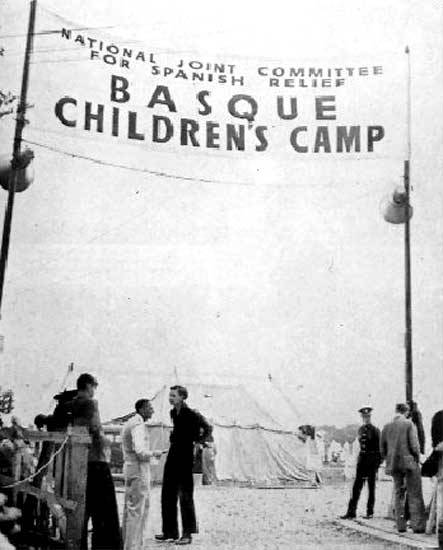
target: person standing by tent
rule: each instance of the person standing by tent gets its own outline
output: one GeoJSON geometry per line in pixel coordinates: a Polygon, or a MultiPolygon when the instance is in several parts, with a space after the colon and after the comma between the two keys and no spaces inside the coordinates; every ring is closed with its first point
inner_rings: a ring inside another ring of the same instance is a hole
{"type": "Polygon", "coordinates": [[[101,424],[97,401],[93,399],[98,382],[91,374],[85,373],[79,376],[77,380],[77,395],[73,398],[68,407],[72,417],[73,426],[83,426],[87,428],[92,438],[92,442],[88,455],[88,465],[86,491],[86,500],[85,521],[82,542],[82,550],[87,549],[87,527],[89,518],[91,518],[93,530],[92,537],[92,550],[121,550],[121,537],[117,505],[114,484],[108,461],[110,441],[105,437],[101,424]]]}
{"type": "Polygon", "coordinates": [[[358,437],[360,448],[359,456],[357,460],[356,475],[346,514],[340,518],[345,519],[351,519],[355,518],[359,499],[365,480],[368,482],[368,495],[366,519],[370,519],[373,517],[375,500],[376,474],[381,462],[380,451],[380,430],[371,423],[371,413],[373,409],[370,407],[363,407],[358,411],[361,415],[363,424],[358,431],[358,437]]]}
{"type": "Polygon", "coordinates": [[[194,443],[205,441],[209,433],[209,424],[201,414],[189,408],[185,402],[188,396],[188,391],[184,386],[175,385],[170,388],[169,403],[174,407],[170,412],[173,424],[173,428],[170,438],[170,446],[164,470],[161,499],[162,513],[162,534],[154,536],[157,541],[170,541],[179,539],[177,511],[177,501],[180,500],[180,504],[182,523],[182,537],[178,540],[178,544],[183,545],[192,543],[192,534],[198,533],[193,494],[193,473],[194,443]]]}
{"type": "Polygon", "coordinates": [[[213,484],[216,480],[215,459],[217,451],[213,435],[213,426],[209,426],[209,434],[206,441],[203,443],[202,456],[202,481],[203,485],[209,485],[213,484]]]}
{"type": "Polygon", "coordinates": [[[123,530],[124,550],[142,550],[146,547],[148,539],[147,529],[148,524],[150,481],[151,483],[150,463],[151,457],[160,458],[164,451],[150,450],[150,440],[147,422],[152,416],[154,411],[152,404],[148,399],[139,399],[135,404],[135,414],[123,426],[121,434],[123,455],[124,459],[125,497],[123,520],[123,530]]]}
{"type": "Polygon", "coordinates": [[[413,531],[417,533],[424,532],[425,528],[425,510],[422,491],[421,474],[419,462],[420,456],[420,448],[416,428],[412,421],[407,417],[409,410],[408,405],[401,403],[396,405],[394,419],[383,427],[381,438],[381,450],[382,458],[386,460],[386,473],[393,476],[395,496],[395,515],[398,532],[406,532],[405,502],[406,490],[408,495],[410,521],[413,531]]]}

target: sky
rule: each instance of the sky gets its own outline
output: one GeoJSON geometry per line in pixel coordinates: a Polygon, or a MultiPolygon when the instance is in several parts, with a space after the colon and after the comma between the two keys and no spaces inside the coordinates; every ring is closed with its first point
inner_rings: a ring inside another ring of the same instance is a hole
{"type": "MultiPolygon", "coordinates": [[[[2,385],[16,390],[16,412],[28,419],[47,409],[65,374],[68,364],[74,361],[76,373],[91,371],[100,378],[99,395],[105,416],[113,414],[113,403],[130,402],[140,392],[151,395],[164,383],[192,380],[266,386],[271,378],[313,424],[358,422],[357,408],[369,404],[374,407],[374,421],[380,425],[390,418],[395,403],[404,399],[404,272],[403,227],[387,224],[382,217],[382,203],[402,181],[404,152],[395,156],[354,161],[312,158],[300,163],[278,148],[264,158],[178,151],[154,152],[94,137],[80,139],[35,116],[38,122],[25,131],[27,139],[86,156],[176,176],[168,177],[101,165],[35,146],[35,183],[16,199],[0,332],[6,340],[0,358],[2,385]]],[[[123,39],[138,39],[160,55],[209,59],[287,60],[375,59],[394,66],[395,82],[376,97],[371,86],[357,86],[346,107],[364,118],[377,110],[403,144],[406,137],[406,45],[410,46],[411,88],[412,276],[414,391],[427,423],[443,402],[443,236],[441,188],[443,129],[437,122],[441,117],[443,7],[440,2],[396,1],[313,1],[302,3],[223,2],[209,6],[202,1],[149,4],[140,1],[122,2],[39,0],[46,16],[63,18],[123,39]]],[[[49,64],[42,53],[31,69],[30,97],[37,106],[51,104],[53,90],[101,92],[104,83],[73,61],[49,64]]],[[[14,55],[3,57],[2,86],[19,90],[22,38],[0,40],[14,55]]],[[[3,2],[0,36],[25,33],[27,1],[3,2]]],[[[0,119],[2,154],[10,154],[11,120],[0,119]]],[[[176,96],[187,113],[187,95],[176,96]]]]}

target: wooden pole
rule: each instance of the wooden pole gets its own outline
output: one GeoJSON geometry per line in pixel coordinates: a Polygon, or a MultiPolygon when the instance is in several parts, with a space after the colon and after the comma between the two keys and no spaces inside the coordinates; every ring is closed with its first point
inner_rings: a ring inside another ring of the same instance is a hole
{"type": "Polygon", "coordinates": [[[436,509],[436,530],[437,534],[438,546],[439,550],[443,550],[443,452],[440,455],[439,469],[437,479],[436,509]]]}
{"type": "Polygon", "coordinates": [[[30,61],[33,45],[37,0],[31,0],[25,53],[20,97],[18,106],[13,147],[12,165],[8,185],[8,199],[5,214],[0,257],[0,317],[1,312],[5,275],[8,255],[14,202],[18,171],[16,166],[20,156],[23,129],[26,123],[25,119],[26,111],[30,61]]]}
{"type": "MultiPolygon", "coordinates": [[[[66,517],[67,521],[66,528],[66,550],[77,550],[82,547],[84,531],[87,527],[85,523],[86,489],[88,470],[88,444],[83,443],[71,439],[67,449],[68,466],[66,484],[67,482],[67,497],[77,503],[75,510],[66,510],[66,517]]],[[[85,427],[76,427],[71,429],[73,434],[87,435],[88,433],[85,427]]]]}

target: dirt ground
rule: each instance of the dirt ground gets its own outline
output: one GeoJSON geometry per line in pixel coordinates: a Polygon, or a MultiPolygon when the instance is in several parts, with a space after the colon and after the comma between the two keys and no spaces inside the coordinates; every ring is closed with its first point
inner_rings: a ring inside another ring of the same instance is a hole
{"type": "MultiPolygon", "coordinates": [[[[194,537],[193,547],[202,550],[209,550],[216,548],[222,550],[255,550],[259,549],[280,550],[316,549],[341,550],[346,549],[385,550],[397,547],[392,543],[386,543],[367,536],[352,533],[333,524],[333,520],[345,512],[351,486],[350,482],[324,484],[320,489],[258,489],[227,487],[196,487],[195,498],[200,533],[194,537]]],[[[378,482],[375,515],[385,516],[391,493],[391,483],[387,481],[378,482]]],[[[161,533],[160,496],[160,488],[156,487],[152,489],[151,508],[151,534],[161,533]]],[[[364,488],[360,504],[359,514],[363,515],[365,511],[366,490],[364,488]]],[[[158,543],[151,541],[148,548],[175,547],[169,543],[158,543]]],[[[123,495],[122,488],[118,489],[119,508],[123,508],[123,495]]]]}

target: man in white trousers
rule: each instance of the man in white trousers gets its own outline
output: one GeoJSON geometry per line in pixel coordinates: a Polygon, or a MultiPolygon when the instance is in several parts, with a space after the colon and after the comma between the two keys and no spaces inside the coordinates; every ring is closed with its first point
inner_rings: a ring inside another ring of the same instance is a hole
{"type": "Polygon", "coordinates": [[[135,414],[124,425],[121,433],[124,464],[125,490],[125,499],[123,521],[123,530],[124,550],[144,550],[148,542],[148,525],[150,482],[150,461],[152,457],[159,459],[164,451],[150,449],[149,432],[147,422],[152,416],[154,409],[148,399],[139,399],[135,404],[135,414]]]}

